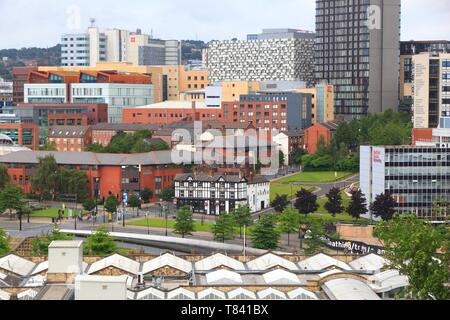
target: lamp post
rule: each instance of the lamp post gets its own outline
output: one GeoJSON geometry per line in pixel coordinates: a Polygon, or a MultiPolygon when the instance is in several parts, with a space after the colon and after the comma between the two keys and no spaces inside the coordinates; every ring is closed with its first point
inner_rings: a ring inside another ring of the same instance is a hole
{"type": "Polygon", "coordinates": [[[163,204],[163,208],[165,216],[165,235],[167,238],[168,234],[168,216],[167,209],[165,204],[163,204]]]}
{"type": "Polygon", "coordinates": [[[99,178],[95,178],[94,181],[94,185],[96,200],[95,214],[95,218],[93,217],[92,216],[93,222],[94,227],[95,225],[95,219],[98,215],[98,209],[99,191],[99,178]]]}
{"type": "Polygon", "coordinates": [[[22,209],[20,209],[18,210],[19,222],[19,231],[22,231],[22,209]]]}
{"type": "Polygon", "coordinates": [[[148,213],[146,213],[146,217],[147,227],[148,235],[150,235],[150,229],[149,224],[148,213]]]}

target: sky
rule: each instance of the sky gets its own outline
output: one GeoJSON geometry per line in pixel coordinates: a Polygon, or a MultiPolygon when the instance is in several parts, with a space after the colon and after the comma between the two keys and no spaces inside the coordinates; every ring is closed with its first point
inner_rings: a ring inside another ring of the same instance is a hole
{"type": "MultiPolygon", "coordinates": [[[[139,28],[149,35],[152,29],[154,37],[165,39],[220,40],[236,38],[243,39],[250,33],[258,33],[264,28],[291,28],[315,31],[315,0],[128,0],[124,1],[110,0],[0,0],[0,48],[43,47],[59,44],[61,33],[83,33],[88,26],[90,18],[96,18],[96,24],[100,29],[119,28],[134,30],[139,28]]],[[[402,0],[402,40],[450,40],[450,0],[402,0]]]]}

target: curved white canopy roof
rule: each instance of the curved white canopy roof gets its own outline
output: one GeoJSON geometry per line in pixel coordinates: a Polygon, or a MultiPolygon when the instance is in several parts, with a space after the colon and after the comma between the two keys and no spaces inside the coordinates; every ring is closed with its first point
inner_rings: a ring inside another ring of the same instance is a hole
{"type": "Polygon", "coordinates": [[[147,289],[146,289],[137,293],[136,295],[136,299],[139,300],[164,300],[165,298],[165,293],[157,289],[153,288],[149,288],[147,289]]]}
{"type": "Polygon", "coordinates": [[[287,271],[279,269],[272,271],[265,274],[263,276],[267,284],[274,285],[286,285],[299,284],[301,283],[297,275],[287,271]]]}
{"type": "Polygon", "coordinates": [[[88,270],[88,274],[93,274],[102,270],[109,267],[114,267],[135,275],[139,273],[140,263],[136,261],[118,254],[115,254],[100,260],[92,264],[88,270]]]}
{"type": "Polygon", "coordinates": [[[10,300],[11,294],[7,292],[0,289],[0,300],[10,300]]]}
{"type": "Polygon", "coordinates": [[[22,276],[28,275],[35,268],[36,264],[30,261],[15,255],[11,254],[0,259],[0,269],[3,269],[19,275],[22,276]]]}
{"type": "Polygon", "coordinates": [[[215,269],[224,266],[234,270],[245,270],[244,264],[239,261],[219,253],[212,256],[206,258],[195,263],[195,269],[198,271],[207,271],[215,269]]]}
{"type": "Polygon", "coordinates": [[[228,270],[222,269],[206,274],[206,279],[208,284],[221,285],[238,284],[242,284],[243,282],[241,275],[235,272],[230,271],[228,270]]]}
{"type": "Polygon", "coordinates": [[[316,271],[325,270],[331,267],[337,267],[343,270],[353,270],[350,266],[345,263],[341,261],[321,253],[312,257],[311,257],[299,262],[299,266],[301,270],[309,270],[316,271]]]}
{"type": "Polygon", "coordinates": [[[309,291],[302,288],[298,288],[296,289],[291,291],[287,293],[288,298],[294,300],[319,300],[317,296],[312,292],[309,291]]]}
{"type": "Polygon", "coordinates": [[[403,288],[407,287],[409,284],[409,280],[407,276],[402,275],[396,270],[390,270],[377,274],[368,278],[368,283],[371,288],[377,293],[383,293],[391,291],[396,289],[403,288]]]}
{"type": "Polygon", "coordinates": [[[248,300],[252,300],[257,299],[257,297],[255,293],[244,288],[238,288],[228,292],[228,295],[229,299],[248,300]]]}
{"type": "Polygon", "coordinates": [[[226,298],[226,294],[221,291],[219,291],[213,288],[209,288],[207,289],[202,291],[197,294],[197,299],[202,300],[208,299],[211,300],[225,300],[226,298]]]}
{"type": "Polygon", "coordinates": [[[251,270],[266,270],[271,269],[278,266],[290,270],[299,270],[295,263],[276,255],[272,254],[273,253],[269,253],[265,255],[257,258],[247,263],[248,268],[251,270]]]}
{"type": "Polygon", "coordinates": [[[285,300],[287,299],[286,295],[282,292],[276,289],[270,288],[268,288],[264,290],[258,292],[258,295],[259,299],[272,300],[285,300]]]}
{"type": "Polygon", "coordinates": [[[390,261],[380,256],[374,254],[370,254],[355,260],[349,263],[350,266],[355,270],[377,271],[381,270],[382,268],[390,263],[390,261]]]}
{"type": "Polygon", "coordinates": [[[332,279],[321,286],[325,292],[331,300],[382,300],[368,285],[361,281],[349,278],[332,279]]]}
{"type": "Polygon", "coordinates": [[[187,300],[185,299],[193,300],[196,298],[194,292],[187,290],[183,288],[179,288],[169,292],[167,295],[167,299],[170,300],[176,299],[179,300],[187,300]]]}
{"type": "Polygon", "coordinates": [[[144,263],[142,269],[143,274],[146,274],[164,267],[168,266],[186,273],[190,273],[192,270],[192,263],[168,253],[161,256],[144,263]]]}
{"type": "Polygon", "coordinates": [[[38,264],[32,272],[31,275],[35,275],[44,271],[48,270],[48,260],[38,264]]]}

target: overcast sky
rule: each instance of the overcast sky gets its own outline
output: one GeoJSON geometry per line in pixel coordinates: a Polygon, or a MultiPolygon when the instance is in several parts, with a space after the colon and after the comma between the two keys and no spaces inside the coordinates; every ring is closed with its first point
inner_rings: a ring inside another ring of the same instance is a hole
{"type": "MultiPolygon", "coordinates": [[[[258,33],[264,28],[286,27],[313,31],[315,23],[315,0],[130,0],[122,1],[110,0],[0,0],[0,48],[15,48],[33,46],[45,47],[58,44],[61,34],[84,32],[89,24],[91,16],[97,19],[96,25],[102,28],[122,28],[132,30],[140,28],[147,34],[153,29],[153,36],[166,39],[196,39],[208,41],[214,39],[221,40],[235,37],[243,39],[249,33],[258,33]]],[[[450,0],[402,0],[402,40],[450,39],[450,0]]]]}

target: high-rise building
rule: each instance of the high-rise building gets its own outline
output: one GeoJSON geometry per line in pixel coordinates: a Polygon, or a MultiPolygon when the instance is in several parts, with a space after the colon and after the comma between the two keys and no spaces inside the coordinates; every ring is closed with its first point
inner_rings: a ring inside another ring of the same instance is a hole
{"type": "Polygon", "coordinates": [[[450,116],[450,54],[445,54],[424,53],[413,56],[413,102],[414,128],[438,128],[440,117],[446,117],[450,116]]]}
{"type": "Polygon", "coordinates": [[[450,41],[431,40],[429,41],[412,41],[403,41],[400,45],[400,98],[403,107],[405,107],[410,112],[413,100],[413,56],[417,54],[426,53],[450,53],[450,41]]]}
{"type": "Polygon", "coordinates": [[[262,34],[258,35],[249,36],[248,40],[214,41],[210,42],[206,51],[206,60],[210,75],[211,82],[228,81],[263,81],[267,80],[288,81],[304,81],[308,83],[314,83],[313,57],[314,53],[314,33],[305,31],[286,29],[265,29],[262,34]]]}
{"type": "Polygon", "coordinates": [[[62,66],[95,66],[99,62],[129,62],[135,66],[148,65],[180,65],[181,59],[181,43],[177,40],[163,40],[153,39],[152,36],[144,34],[139,29],[134,32],[118,29],[109,29],[101,33],[97,27],[91,26],[86,33],[76,34],[66,34],[62,36],[62,66]]]}
{"type": "Polygon", "coordinates": [[[61,39],[61,64],[64,66],[87,66],[94,65],[98,62],[107,60],[106,39],[106,35],[99,32],[98,28],[94,27],[89,27],[87,33],[73,34],[64,34],[61,39]]]}
{"type": "Polygon", "coordinates": [[[398,109],[398,81],[400,46],[400,0],[355,0],[351,1],[333,0],[316,0],[316,36],[315,59],[315,76],[317,81],[326,80],[335,87],[335,115],[342,115],[348,119],[364,116],[369,113],[377,113],[389,109],[398,109]]]}

